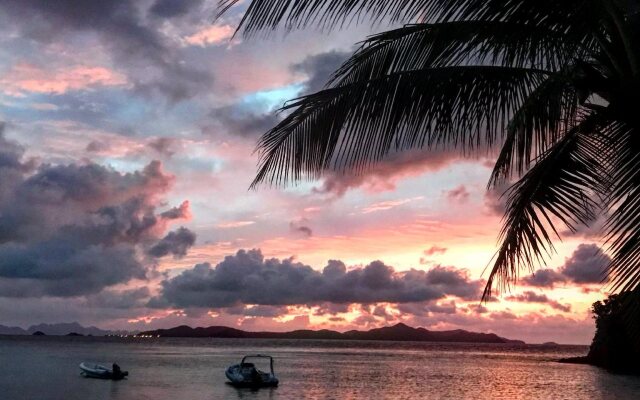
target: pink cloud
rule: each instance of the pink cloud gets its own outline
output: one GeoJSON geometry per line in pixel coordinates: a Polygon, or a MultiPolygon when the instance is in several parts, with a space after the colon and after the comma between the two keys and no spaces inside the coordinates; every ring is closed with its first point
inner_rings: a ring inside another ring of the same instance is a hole
{"type": "Polygon", "coordinates": [[[444,254],[447,250],[448,249],[444,247],[434,246],[436,245],[432,246],[428,249],[423,252],[424,255],[429,256],[430,256],[438,254],[444,254]]]}
{"type": "Polygon", "coordinates": [[[61,94],[74,90],[82,90],[97,86],[119,86],[124,85],[128,82],[123,75],[104,67],[80,65],[56,71],[45,69],[26,63],[18,63],[0,78],[0,84],[7,95],[20,96],[26,93],[38,93],[61,94]]]}
{"type": "Polygon", "coordinates": [[[255,224],[255,221],[247,220],[245,221],[232,221],[220,223],[216,225],[217,228],[226,229],[242,227],[251,225],[255,224]]]}
{"type": "Polygon", "coordinates": [[[434,246],[436,245],[432,246],[428,249],[423,252],[423,254],[427,257],[420,257],[419,263],[422,265],[434,264],[434,261],[428,258],[428,257],[440,254],[444,254],[449,250],[445,247],[434,246]]]}
{"type": "Polygon", "coordinates": [[[184,38],[184,42],[189,45],[195,45],[203,47],[210,45],[217,45],[229,40],[232,37],[235,30],[231,25],[214,25],[206,27],[191,35],[184,38]]]}
{"type": "Polygon", "coordinates": [[[516,295],[507,296],[506,300],[515,302],[534,303],[545,304],[556,310],[564,312],[570,312],[572,307],[568,304],[563,304],[557,301],[550,298],[546,294],[537,293],[533,291],[524,291],[523,293],[516,295]]]}
{"type": "Polygon", "coordinates": [[[448,201],[459,203],[465,203],[469,198],[470,194],[465,185],[461,184],[453,189],[444,192],[448,201]]]}
{"type": "MultiPolygon", "coordinates": [[[[341,172],[327,172],[322,185],[313,190],[317,193],[330,194],[336,197],[341,197],[349,190],[360,188],[369,193],[376,193],[395,190],[398,182],[403,179],[421,175],[426,172],[441,170],[453,163],[465,159],[457,150],[429,150],[423,149],[391,154],[383,160],[373,165],[363,173],[341,172]]],[[[468,161],[478,161],[473,158],[468,161]]]]}
{"type": "Polygon", "coordinates": [[[388,210],[411,202],[423,199],[423,196],[418,197],[403,199],[389,201],[385,201],[372,204],[363,208],[362,210],[362,214],[366,214],[374,212],[388,210]]]}
{"type": "Polygon", "coordinates": [[[185,200],[177,207],[170,208],[170,209],[165,211],[160,214],[162,218],[169,220],[181,219],[184,220],[190,220],[192,217],[189,200],[185,200]]]}

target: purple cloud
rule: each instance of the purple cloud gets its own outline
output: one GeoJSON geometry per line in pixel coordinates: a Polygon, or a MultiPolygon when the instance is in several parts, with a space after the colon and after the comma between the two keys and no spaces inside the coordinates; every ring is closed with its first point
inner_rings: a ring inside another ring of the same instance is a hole
{"type": "Polygon", "coordinates": [[[164,280],[161,285],[161,294],[150,303],[155,306],[198,307],[218,308],[235,306],[241,304],[272,305],[311,305],[327,303],[363,303],[367,304],[381,302],[402,303],[419,302],[441,299],[447,296],[455,296],[467,299],[477,299],[481,290],[482,282],[469,279],[465,272],[451,267],[438,266],[426,271],[412,269],[405,272],[399,272],[379,261],[374,261],[363,267],[348,270],[342,261],[330,261],[322,272],[290,259],[265,259],[259,250],[241,250],[232,256],[228,256],[214,268],[209,263],[199,264],[175,277],[164,280]]]}
{"type": "Polygon", "coordinates": [[[170,254],[177,258],[185,257],[189,248],[194,245],[196,238],[196,234],[186,228],[182,227],[177,230],[170,232],[157,243],[148,250],[148,254],[154,257],[163,257],[170,254]]]}
{"type": "Polygon", "coordinates": [[[531,275],[525,277],[521,280],[528,286],[553,288],[556,284],[569,282],[577,285],[584,284],[593,284],[602,283],[605,279],[605,271],[606,267],[611,261],[610,257],[603,252],[601,248],[594,244],[580,244],[574,251],[571,256],[566,259],[564,264],[556,269],[542,269],[535,272],[531,275]]]}
{"type": "MultiPolygon", "coordinates": [[[[92,163],[80,164],[31,166],[29,161],[23,161],[23,149],[0,136],[0,183],[0,297],[30,297],[51,296],[68,297],[98,293],[105,288],[135,279],[145,279],[148,267],[138,251],[147,249],[159,240],[171,219],[180,216],[175,212],[164,215],[155,213],[159,201],[158,197],[169,189],[174,178],[163,171],[160,163],[155,160],[139,171],[124,173],[92,163]]],[[[174,236],[168,235],[155,246],[163,245],[166,252],[182,255],[188,247],[188,241],[179,243],[174,236]]]]}
{"type": "Polygon", "coordinates": [[[549,298],[543,294],[538,294],[532,291],[525,291],[524,293],[517,295],[508,296],[506,299],[510,301],[522,302],[531,303],[538,303],[547,304],[551,307],[557,310],[565,312],[570,312],[572,307],[568,304],[562,304],[555,300],[549,298]]]}

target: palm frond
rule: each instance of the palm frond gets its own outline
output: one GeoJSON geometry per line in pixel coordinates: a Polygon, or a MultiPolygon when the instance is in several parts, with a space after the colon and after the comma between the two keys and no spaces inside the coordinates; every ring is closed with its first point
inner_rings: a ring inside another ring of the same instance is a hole
{"type": "Polygon", "coordinates": [[[392,73],[438,66],[477,65],[498,65],[523,68],[528,67],[548,70],[556,72],[565,68],[576,59],[596,51],[595,43],[587,38],[572,38],[564,34],[543,28],[530,27],[499,21],[456,21],[430,24],[419,24],[409,25],[372,36],[365,40],[362,45],[335,73],[328,85],[343,85],[376,78],[392,73]]]}
{"type": "Polygon", "coordinates": [[[566,73],[552,75],[532,92],[521,107],[517,110],[508,125],[505,139],[497,159],[488,184],[489,188],[499,186],[512,178],[514,173],[520,176],[530,168],[532,162],[543,154],[561,138],[568,128],[576,123],[577,113],[579,102],[578,94],[566,73]]]}
{"type": "Polygon", "coordinates": [[[463,150],[493,145],[509,119],[525,100],[550,74],[545,71],[532,69],[489,66],[460,66],[431,68],[395,73],[381,78],[327,89],[299,99],[285,107],[295,110],[274,128],[263,136],[257,146],[261,154],[260,168],[252,186],[265,181],[275,185],[303,178],[317,178],[326,168],[360,170],[383,158],[388,152],[417,148],[443,146],[458,147],[463,150]]]}
{"type": "Polygon", "coordinates": [[[575,230],[576,225],[589,223],[595,216],[597,204],[593,199],[593,194],[603,192],[605,179],[599,162],[600,158],[601,139],[596,133],[600,125],[605,123],[597,112],[592,112],[570,129],[566,133],[557,143],[541,156],[540,160],[509,190],[508,204],[501,236],[502,243],[498,251],[483,294],[483,301],[491,295],[496,280],[500,291],[504,291],[517,279],[520,266],[528,266],[532,271],[534,266],[542,264],[554,249],[552,241],[552,233],[559,237],[552,218],[556,218],[570,230],[575,230]]]}
{"type": "MultiPolygon", "coordinates": [[[[602,202],[609,206],[608,238],[613,258],[609,273],[615,289],[628,290],[640,287],[640,216],[635,211],[640,205],[640,141],[636,132],[640,122],[620,123],[637,112],[627,105],[635,103],[639,61],[634,46],[640,30],[633,26],[627,3],[592,0],[251,0],[237,29],[247,36],[281,26],[288,30],[311,26],[329,29],[363,21],[370,23],[411,24],[369,37],[349,60],[337,70],[323,91],[294,100],[283,107],[289,114],[259,141],[260,167],[252,187],[263,182],[279,184],[304,178],[318,178],[325,169],[350,170],[356,174],[393,152],[420,148],[455,147],[463,152],[487,148],[505,139],[489,184],[498,185],[516,174],[524,175],[510,190],[501,241],[483,297],[489,296],[495,283],[503,289],[517,278],[519,267],[541,264],[553,250],[552,237],[559,222],[571,230],[591,221],[602,202]]],[[[219,0],[219,16],[224,14],[240,0],[219,0]]]]}
{"type": "Polygon", "coordinates": [[[638,131],[629,125],[619,122],[608,130],[608,139],[612,144],[610,154],[611,163],[610,196],[607,200],[611,211],[609,219],[605,227],[609,249],[613,256],[611,263],[607,269],[608,277],[614,291],[620,290],[624,291],[636,289],[640,281],[640,227],[640,215],[638,211],[640,204],[640,142],[638,138],[638,131]]]}
{"type": "MultiPolygon", "coordinates": [[[[365,20],[376,23],[385,20],[394,23],[428,22],[458,20],[472,20],[501,21],[517,23],[529,23],[533,26],[552,28],[565,32],[588,31],[594,16],[602,15],[597,10],[602,8],[602,2],[597,0],[514,0],[508,1],[498,0],[342,0],[252,0],[249,5],[238,27],[246,34],[250,34],[283,26],[288,30],[301,28],[312,25],[328,29],[354,22],[365,20]]],[[[241,0],[220,0],[218,8],[218,18],[241,0]]]]}

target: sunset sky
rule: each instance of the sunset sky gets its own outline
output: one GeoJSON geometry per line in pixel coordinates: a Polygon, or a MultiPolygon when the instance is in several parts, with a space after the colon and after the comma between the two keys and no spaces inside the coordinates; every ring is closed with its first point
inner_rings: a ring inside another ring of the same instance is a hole
{"type": "Polygon", "coordinates": [[[0,324],[25,327],[39,322],[78,322],[107,329],[143,330],[185,324],[193,326],[225,325],[247,330],[337,329],[368,329],[402,322],[431,329],[461,329],[489,332],[530,342],[590,343],[594,329],[589,306],[606,295],[599,275],[608,258],[600,249],[602,243],[588,227],[576,233],[565,232],[546,268],[533,275],[524,270],[518,285],[481,306],[480,297],[487,275],[482,273],[496,249],[504,205],[500,190],[486,191],[493,158],[491,151],[469,158],[450,150],[395,154],[364,175],[329,173],[322,179],[284,187],[248,189],[256,171],[257,157],[253,152],[258,136],[279,121],[275,109],[289,99],[321,88],[332,71],[352,52],[354,43],[383,28],[362,24],[331,33],[309,30],[248,39],[232,36],[244,5],[212,24],[216,0],[87,1],[5,0],[0,6],[0,161],[0,324]]]}

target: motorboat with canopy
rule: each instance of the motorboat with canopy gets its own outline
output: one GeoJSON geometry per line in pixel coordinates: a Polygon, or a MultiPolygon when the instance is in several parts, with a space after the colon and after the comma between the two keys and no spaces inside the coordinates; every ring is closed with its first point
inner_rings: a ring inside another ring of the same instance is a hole
{"type": "Polygon", "coordinates": [[[227,377],[232,385],[242,387],[272,387],[277,386],[279,382],[274,373],[274,361],[272,357],[267,355],[256,354],[243,357],[240,363],[229,366],[225,372],[226,377],[227,377]],[[268,360],[269,368],[269,372],[262,371],[256,367],[255,363],[250,361],[256,361],[260,359],[268,360]]]}

